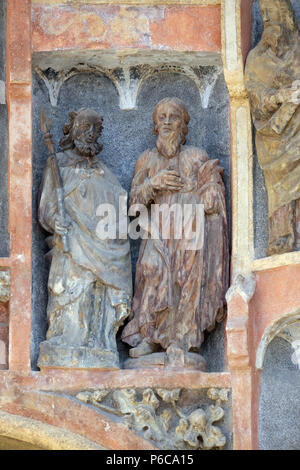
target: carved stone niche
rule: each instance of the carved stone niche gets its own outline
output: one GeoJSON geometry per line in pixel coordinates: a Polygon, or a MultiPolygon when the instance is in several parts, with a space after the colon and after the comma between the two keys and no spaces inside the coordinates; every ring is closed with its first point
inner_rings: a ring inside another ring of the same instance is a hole
{"type": "MultiPolygon", "coordinates": [[[[154,148],[156,139],[153,134],[152,115],[154,107],[159,100],[168,96],[176,96],[184,101],[191,115],[187,145],[204,148],[212,159],[219,159],[221,166],[225,169],[226,203],[229,216],[230,206],[230,140],[228,106],[229,97],[221,67],[220,54],[211,56],[195,53],[180,53],[161,51],[149,54],[145,51],[120,58],[110,52],[94,52],[85,51],[74,56],[66,52],[54,51],[50,53],[33,54],[33,92],[34,126],[33,145],[34,149],[33,178],[33,199],[36,201],[44,167],[48,156],[41,134],[40,125],[40,112],[42,108],[53,123],[52,130],[55,152],[59,151],[58,143],[61,137],[61,130],[66,121],[70,110],[85,107],[93,109],[104,118],[103,125],[101,161],[115,174],[124,189],[129,193],[137,156],[147,148],[154,148]]],[[[40,342],[45,338],[47,327],[46,311],[47,307],[47,286],[49,266],[44,258],[46,235],[37,224],[36,204],[33,208],[32,342],[31,355],[33,369],[37,369],[40,342]]],[[[207,372],[218,372],[224,370],[224,324],[220,323],[205,341],[203,354],[207,363],[207,372]]],[[[133,280],[141,240],[131,240],[131,255],[133,267],[133,280]]],[[[128,347],[119,340],[118,345],[121,369],[128,356],[128,347]]]]}
{"type": "Polygon", "coordinates": [[[102,412],[115,416],[127,427],[151,442],[159,449],[197,450],[224,449],[232,449],[232,443],[230,397],[230,389],[218,388],[212,388],[199,390],[148,388],[146,389],[111,389],[89,390],[80,392],[75,396],[78,400],[98,408],[102,412]]]}
{"type": "Polygon", "coordinates": [[[256,364],[262,367],[260,379],[259,420],[259,448],[262,450],[292,450],[299,449],[300,441],[299,415],[300,407],[300,397],[299,393],[300,373],[300,312],[292,316],[281,319],[269,334],[270,341],[264,346],[265,354],[262,356],[263,349],[261,348],[259,360],[256,364]]]}
{"type": "Polygon", "coordinates": [[[260,0],[255,2],[254,17],[256,24],[254,28],[254,36],[257,40],[262,31],[261,39],[253,50],[248,54],[245,70],[245,84],[249,98],[254,126],[257,160],[254,157],[254,215],[255,249],[257,257],[277,255],[300,250],[300,234],[299,230],[300,212],[299,171],[299,122],[300,118],[299,97],[299,11],[292,8],[300,2],[287,0],[260,0]],[[258,6],[262,17],[261,23],[258,6]],[[298,13],[298,19],[294,13],[298,13]],[[259,22],[261,27],[257,28],[259,22]]]}

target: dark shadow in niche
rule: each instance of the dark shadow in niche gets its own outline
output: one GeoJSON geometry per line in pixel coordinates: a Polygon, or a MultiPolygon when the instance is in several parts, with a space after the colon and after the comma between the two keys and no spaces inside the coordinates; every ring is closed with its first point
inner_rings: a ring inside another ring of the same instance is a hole
{"type": "MultiPolygon", "coordinates": [[[[256,152],[253,155],[253,208],[254,242],[254,250],[256,259],[265,257],[268,244],[268,199],[263,172],[259,165],[256,152]]],[[[253,129],[253,149],[255,146],[255,129],[253,129]]]]}
{"type": "Polygon", "coordinates": [[[266,352],[260,383],[259,418],[259,448],[262,450],[293,450],[300,449],[300,429],[299,425],[300,407],[300,372],[297,365],[293,364],[292,359],[293,350],[290,344],[282,338],[276,337],[269,345],[266,352]]]}
{"type": "Polygon", "coordinates": [[[8,121],[7,106],[5,102],[5,95],[6,57],[6,0],[0,0],[0,82],[0,161],[0,166],[1,170],[0,175],[0,219],[1,223],[0,228],[0,257],[8,257],[10,250],[10,243],[8,229],[8,121]]]}
{"type": "MultiPolygon", "coordinates": [[[[141,88],[136,109],[127,111],[119,109],[119,97],[113,83],[105,76],[84,73],[71,78],[62,87],[57,108],[51,107],[47,90],[42,80],[35,73],[33,81],[34,123],[33,227],[33,275],[32,362],[33,369],[37,369],[37,360],[39,352],[39,343],[44,340],[46,331],[47,283],[49,267],[43,257],[46,251],[45,236],[37,221],[37,195],[43,171],[48,156],[40,129],[40,108],[44,109],[51,119],[53,124],[52,132],[54,141],[57,145],[62,134],[62,127],[68,120],[68,112],[83,107],[92,107],[104,117],[104,128],[101,140],[104,148],[99,157],[116,175],[125,189],[129,192],[135,163],[140,154],[148,148],[154,148],[156,138],[153,134],[152,113],[154,107],[159,100],[167,96],[177,96],[185,101],[191,116],[187,144],[205,148],[211,158],[218,158],[225,169],[225,178],[228,219],[230,214],[230,139],[228,109],[228,94],[223,75],[219,77],[212,93],[207,109],[202,109],[199,91],[193,81],[187,77],[176,73],[162,72],[146,80],[141,88]]],[[[207,358],[209,369],[222,370],[224,353],[223,343],[224,329],[218,327],[214,332],[210,333],[209,346],[207,346],[207,358]],[[220,354],[214,352],[221,349],[220,354]]],[[[131,241],[133,270],[133,279],[139,248],[139,241],[131,241]]],[[[119,341],[121,364],[128,355],[128,347],[119,341]]]]}

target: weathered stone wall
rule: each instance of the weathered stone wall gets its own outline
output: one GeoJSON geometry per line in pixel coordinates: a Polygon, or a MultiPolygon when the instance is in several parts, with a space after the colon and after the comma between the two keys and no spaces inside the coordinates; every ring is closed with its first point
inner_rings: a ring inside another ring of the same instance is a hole
{"type": "Polygon", "coordinates": [[[0,169],[1,167],[0,176],[0,257],[5,257],[9,256],[9,246],[8,223],[8,122],[6,100],[5,94],[6,56],[6,0],[0,0],[0,169]]]}
{"type": "MultiPolygon", "coordinates": [[[[228,111],[228,96],[223,75],[220,75],[211,94],[207,108],[203,109],[198,88],[190,78],[181,74],[168,72],[162,72],[150,77],[144,82],[138,96],[136,109],[126,111],[119,109],[119,97],[113,84],[107,77],[91,74],[80,74],[70,79],[62,86],[57,107],[51,107],[48,92],[43,81],[35,73],[33,88],[34,114],[34,162],[33,193],[33,285],[32,338],[32,364],[35,369],[39,344],[45,338],[46,324],[47,287],[48,267],[44,259],[46,250],[45,235],[37,223],[37,194],[47,156],[47,152],[40,129],[40,111],[42,107],[53,121],[53,137],[57,148],[62,132],[62,127],[68,120],[68,112],[81,107],[90,107],[98,111],[104,118],[104,129],[102,137],[103,150],[99,158],[116,174],[124,188],[129,191],[135,163],[139,155],[146,149],[155,146],[155,137],[152,132],[152,114],[155,104],[161,99],[167,96],[177,96],[185,102],[191,115],[187,144],[205,148],[211,158],[218,158],[225,169],[225,181],[227,192],[228,217],[230,213],[230,182],[229,173],[230,137],[228,111]]],[[[224,366],[224,327],[221,323],[208,337],[203,353],[208,362],[208,370],[221,371],[224,366]]],[[[139,243],[134,242],[132,246],[133,275],[138,254],[139,243]]],[[[122,354],[127,355],[126,346],[120,344],[122,354]]]]}

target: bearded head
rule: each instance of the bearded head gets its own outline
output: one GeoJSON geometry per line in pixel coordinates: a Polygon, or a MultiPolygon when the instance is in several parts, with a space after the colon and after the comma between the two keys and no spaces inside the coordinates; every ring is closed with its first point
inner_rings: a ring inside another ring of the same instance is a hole
{"type": "Polygon", "coordinates": [[[85,108],[81,108],[76,112],[69,112],[70,123],[65,125],[63,128],[64,137],[60,140],[60,147],[64,150],[71,149],[75,149],[78,154],[86,158],[94,158],[102,149],[102,145],[97,142],[97,141],[101,134],[103,127],[103,118],[100,116],[93,110],[85,108]]]}
{"type": "Polygon", "coordinates": [[[156,146],[160,154],[167,158],[172,158],[179,153],[181,145],[184,145],[186,141],[185,137],[188,132],[188,125],[190,118],[189,114],[183,102],[177,98],[165,98],[158,103],[155,108],[153,113],[154,131],[153,129],[154,134],[158,136],[156,146]]]}
{"type": "Polygon", "coordinates": [[[271,48],[275,53],[282,54],[288,49],[295,32],[299,34],[299,28],[297,19],[290,0],[259,0],[260,8],[264,24],[264,29],[261,41],[261,45],[267,48],[271,48]]]}

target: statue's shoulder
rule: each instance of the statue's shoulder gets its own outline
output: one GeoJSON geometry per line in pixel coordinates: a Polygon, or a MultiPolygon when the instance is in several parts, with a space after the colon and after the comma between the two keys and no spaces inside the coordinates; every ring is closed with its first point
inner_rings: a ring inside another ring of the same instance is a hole
{"type": "MultiPolygon", "coordinates": [[[[60,166],[66,166],[70,159],[66,152],[57,152],[56,154],[56,158],[59,165],[60,166]]],[[[47,160],[47,163],[48,167],[51,163],[51,159],[54,158],[50,156],[47,160]]]]}
{"type": "Polygon", "coordinates": [[[151,159],[151,155],[154,151],[154,148],[153,150],[147,149],[139,156],[136,162],[135,168],[135,172],[140,170],[141,168],[145,168],[149,163],[151,159]]]}
{"type": "Polygon", "coordinates": [[[260,45],[259,43],[258,45],[249,52],[246,60],[245,69],[246,76],[249,72],[254,70],[257,65],[257,63],[261,63],[263,59],[262,56],[262,49],[260,45]]]}
{"type": "Polygon", "coordinates": [[[154,152],[155,149],[148,149],[146,150],[139,155],[141,156],[139,156],[137,161],[145,161],[149,160],[152,152],[154,152]]]}
{"type": "Polygon", "coordinates": [[[121,184],[118,178],[112,170],[99,159],[99,163],[98,163],[100,170],[101,168],[104,172],[105,178],[111,184],[117,187],[119,187],[123,189],[121,184]]]}
{"type": "Polygon", "coordinates": [[[204,149],[197,147],[191,146],[187,146],[185,145],[182,149],[182,155],[194,160],[198,162],[203,162],[203,163],[209,160],[209,157],[207,153],[204,149]]]}
{"type": "MultiPolygon", "coordinates": [[[[63,152],[55,153],[57,161],[60,167],[61,165],[62,167],[65,157],[63,152]]],[[[53,156],[49,156],[47,159],[45,167],[45,171],[49,168],[51,168],[51,162],[53,158],[53,156]]]]}

